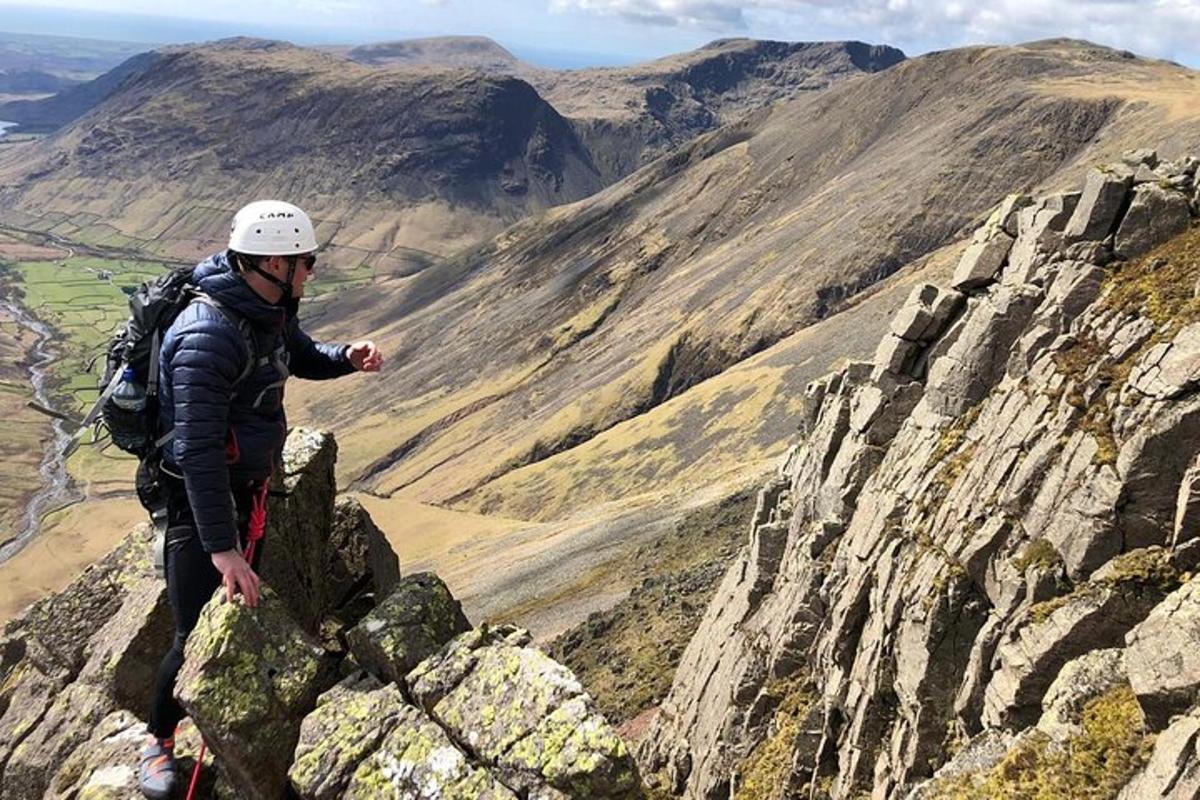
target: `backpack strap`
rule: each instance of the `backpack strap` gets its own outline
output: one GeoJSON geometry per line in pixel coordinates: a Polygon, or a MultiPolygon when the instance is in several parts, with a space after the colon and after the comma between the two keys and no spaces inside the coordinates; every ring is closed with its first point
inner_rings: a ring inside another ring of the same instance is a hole
{"type": "Polygon", "coordinates": [[[231,399],[238,387],[257,367],[270,363],[270,357],[258,357],[257,348],[248,320],[236,314],[230,309],[219,301],[198,289],[193,289],[194,300],[206,304],[220,312],[229,322],[235,325],[242,337],[247,353],[246,365],[238,377],[231,386],[231,399]]]}
{"type": "MultiPolygon", "coordinates": [[[[235,326],[241,335],[247,352],[246,364],[231,386],[230,400],[236,395],[239,385],[258,367],[271,363],[271,356],[258,356],[255,340],[248,321],[211,296],[197,288],[188,288],[194,300],[205,304],[220,312],[225,319],[235,326]]],[[[155,443],[155,449],[160,448],[174,438],[174,428],[160,436],[155,443]]],[[[152,356],[152,374],[157,375],[158,358],[156,346],[152,356]]],[[[155,331],[156,343],[159,332],[155,331]]],[[[157,377],[155,377],[155,385],[157,388],[157,377]]]]}

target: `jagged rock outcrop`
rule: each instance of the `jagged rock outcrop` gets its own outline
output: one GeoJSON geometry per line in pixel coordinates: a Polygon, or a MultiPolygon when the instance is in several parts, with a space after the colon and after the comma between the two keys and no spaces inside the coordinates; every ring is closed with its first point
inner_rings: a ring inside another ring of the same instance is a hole
{"type": "Polygon", "coordinates": [[[1083,191],[1032,199],[1012,196],[986,222],[967,247],[950,289],[918,287],[895,319],[872,364],[853,364],[809,386],[800,423],[803,439],[764,488],[747,544],[725,577],[638,752],[643,770],[683,797],[987,797],[998,779],[988,771],[1004,760],[1008,776],[1120,743],[1120,757],[1099,760],[1114,769],[1095,782],[1112,797],[1149,758],[1145,773],[1127,786],[1126,796],[1195,796],[1194,794],[1131,794],[1133,785],[1163,787],[1200,769],[1186,722],[1161,741],[1151,757],[1144,733],[1165,728],[1170,714],[1186,712],[1199,697],[1188,666],[1195,641],[1189,599],[1197,560],[1194,536],[1196,466],[1200,454],[1200,317],[1195,275],[1200,268],[1194,158],[1160,163],[1152,151],[1131,154],[1088,175],[1083,191]]]}
{"type": "MultiPolygon", "coordinates": [[[[284,453],[283,496],[272,498],[265,544],[261,603],[252,609],[216,591],[189,640],[176,692],[192,721],[179,735],[181,766],[189,769],[204,737],[210,764],[196,797],[279,798],[491,798],[511,800],[640,797],[641,781],[631,754],[568,670],[530,646],[529,633],[513,628],[472,630],[448,587],[428,572],[401,579],[396,553],[359,503],[351,498],[335,498],[336,444],[330,435],[298,428],[290,434],[284,453]]],[[[136,768],[154,676],[174,634],[164,584],[152,574],[150,529],[141,527],[64,591],[41,601],[6,626],[0,641],[0,798],[16,800],[53,797],[136,799],[136,768]]]]}
{"type": "Polygon", "coordinates": [[[468,631],[471,627],[459,604],[442,581],[431,573],[422,573],[401,580],[397,589],[346,635],[351,651],[359,664],[373,673],[395,683],[402,683],[406,674],[458,634],[468,631]]]}

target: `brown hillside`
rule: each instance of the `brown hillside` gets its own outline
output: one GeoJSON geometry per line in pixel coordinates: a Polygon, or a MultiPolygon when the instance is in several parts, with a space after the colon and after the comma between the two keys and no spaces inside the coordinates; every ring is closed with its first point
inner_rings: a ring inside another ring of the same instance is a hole
{"type": "Polygon", "coordinates": [[[1154,104],[1130,104],[1120,95],[1075,94],[1063,88],[1077,81],[1177,82],[1190,72],[1078,43],[1041,43],[1017,48],[974,48],[933,54],[773,109],[708,136],[590,199],[517,225],[479,252],[415,277],[372,288],[373,299],[347,294],[324,309],[330,332],[376,328],[393,357],[394,378],[364,396],[305,388],[310,414],[348,426],[345,473],[371,491],[529,519],[560,518],[591,504],[703,482],[779,451],[791,432],[788,413],[760,413],[797,399],[804,382],[839,356],[862,356],[878,339],[884,315],[806,345],[771,351],[804,368],[767,375],[724,371],[844,308],[849,299],[954,241],[1010,190],[1058,184],[1081,171],[1081,159],[1151,140],[1171,156],[1174,143],[1197,138],[1196,127],[1154,104]]]}
{"type": "Polygon", "coordinates": [[[0,208],[8,209],[4,221],[43,229],[63,219],[56,232],[73,239],[187,257],[210,250],[232,210],[249,198],[279,194],[301,199],[323,224],[318,234],[345,249],[344,260],[390,255],[393,262],[412,261],[410,248],[450,251],[533,211],[586,196],[601,187],[600,178],[570,126],[527,84],[515,78],[457,70],[377,71],[311,50],[257,40],[236,40],[207,46],[166,51],[151,68],[126,78],[118,91],[68,128],[35,144],[0,148],[0,208]]]}

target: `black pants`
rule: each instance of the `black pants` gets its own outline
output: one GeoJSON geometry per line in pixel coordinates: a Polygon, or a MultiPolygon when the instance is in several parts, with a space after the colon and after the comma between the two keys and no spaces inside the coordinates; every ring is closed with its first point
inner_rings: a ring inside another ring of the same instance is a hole
{"type": "MultiPolygon", "coordinates": [[[[197,624],[201,611],[221,584],[221,576],[202,546],[182,481],[164,473],[161,478],[167,501],[167,525],[165,555],[165,567],[168,595],[175,626],[173,645],[164,658],[158,672],[150,715],[149,732],[159,738],[171,738],[178,723],[186,714],[174,696],[176,678],[184,660],[184,648],[188,636],[197,624]]],[[[240,486],[233,489],[239,533],[244,549],[254,486],[240,486]]],[[[264,543],[260,540],[256,546],[252,566],[257,573],[264,543]]]]}

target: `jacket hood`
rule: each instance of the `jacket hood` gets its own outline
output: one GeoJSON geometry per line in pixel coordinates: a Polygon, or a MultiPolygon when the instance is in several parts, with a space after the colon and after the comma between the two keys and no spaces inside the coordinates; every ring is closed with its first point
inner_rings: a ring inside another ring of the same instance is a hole
{"type": "Polygon", "coordinates": [[[220,303],[257,326],[281,330],[289,313],[285,307],[269,303],[257,294],[245,281],[242,275],[233,269],[228,252],[226,251],[214,255],[199,264],[193,273],[193,282],[202,290],[220,303]]]}

